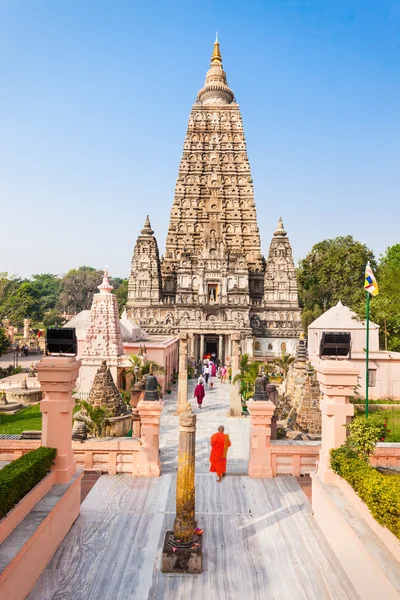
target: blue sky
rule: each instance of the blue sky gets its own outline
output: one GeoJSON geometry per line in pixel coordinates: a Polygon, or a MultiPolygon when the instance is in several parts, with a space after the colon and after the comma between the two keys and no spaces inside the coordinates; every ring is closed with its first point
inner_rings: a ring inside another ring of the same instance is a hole
{"type": "Polygon", "coordinates": [[[217,29],[227,77],[242,111],[264,255],[280,214],[289,233],[296,261],[307,253],[316,241],[349,233],[381,254],[388,245],[400,242],[400,2],[396,0],[209,0],[195,1],[61,0],[0,0],[0,270],[25,276],[40,272],[61,273],[83,264],[99,267],[108,264],[112,276],[128,276],[133,246],[148,212],[162,253],[190,108],[203,84],[217,29]]]}

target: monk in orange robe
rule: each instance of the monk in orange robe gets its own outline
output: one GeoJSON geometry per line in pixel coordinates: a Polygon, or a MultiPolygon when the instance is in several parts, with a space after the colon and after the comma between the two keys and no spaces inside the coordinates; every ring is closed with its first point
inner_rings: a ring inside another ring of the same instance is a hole
{"type": "Polygon", "coordinates": [[[210,464],[211,462],[210,472],[215,472],[218,478],[216,482],[222,482],[222,475],[226,473],[227,457],[228,448],[232,445],[228,435],[224,433],[224,427],[219,425],[218,432],[211,436],[211,445],[210,464]]]}

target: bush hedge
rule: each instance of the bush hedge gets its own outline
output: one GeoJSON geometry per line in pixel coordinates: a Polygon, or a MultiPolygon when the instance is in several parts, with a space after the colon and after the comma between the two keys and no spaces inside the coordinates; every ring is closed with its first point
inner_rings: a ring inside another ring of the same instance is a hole
{"type": "Polygon", "coordinates": [[[29,452],[17,459],[0,470],[0,518],[2,518],[32,489],[43,479],[50,470],[56,455],[56,449],[45,447],[41,447],[37,449],[29,452]]]}
{"type": "Polygon", "coordinates": [[[333,470],[347,481],[358,495],[366,504],[376,521],[390,530],[400,540],[400,474],[395,474],[391,476],[383,474],[378,471],[349,448],[343,446],[336,449],[331,450],[331,466],[333,470]]]}

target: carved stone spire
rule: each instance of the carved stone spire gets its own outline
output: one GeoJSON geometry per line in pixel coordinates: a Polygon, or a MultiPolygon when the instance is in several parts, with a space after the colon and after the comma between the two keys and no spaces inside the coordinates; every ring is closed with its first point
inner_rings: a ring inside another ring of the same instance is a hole
{"type": "Polygon", "coordinates": [[[212,54],[211,63],[211,64],[216,63],[220,63],[222,66],[222,58],[219,47],[218,36],[218,32],[216,35],[216,39],[214,43],[214,49],[212,54]]]}
{"type": "Polygon", "coordinates": [[[264,296],[267,305],[298,308],[298,290],[295,269],[290,242],[283,225],[282,218],[280,217],[271,242],[268,255],[265,279],[264,296]]]}
{"type": "Polygon", "coordinates": [[[205,305],[211,298],[215,304],[225,303],[247,306],[255,295],[261,303],[263,296],[263,277],[264,269],[252,182],[241,115],[238,104],[233,101],[233,93],[227,86],[218,39],[216,40],[206,81],[191,112],[178,175],[167,238],[166,249],[162,263],[163,285],[163,301],[178,305],[188,298],[205,305]],[[215,288],[211,289],[207,286],[208,272],[220,274],[214,282],[215,288]]]}
{"type": "Polygon", "coordinates": [[[278,223],[275,231],[274,234],[275,237],[286,237],[287,235],[287,233],[283,226],[282,217],[279,217],[278,223]]]}
{"type": "Polygon", "coordinates": [[[206,76],[206,80],[203,88],[199,91],[198,96],[199,102],[205,105],[222,105],[231,104],[234,99],[234,94],[227,84],[226,74],[222,67],[222,57],[220,51],[218,37],[215,42],[211,60],[210,68],[206,76]]]}
{"type": "Polygon", "coordinates": [[[144,235],[153,235],[154,233],[154,231],[152,230],[149,218],[149,217],[147,214],[145,221],[143,229],[141,230],[141,234],[144,235]]]}
{"type": "Polygon", "coordinates": [[[104,272],[102,284],[99,285],[98,288],[100,290],[100,294],[110,294],[114,287],[110,284],[108,274],[108,269],[106,265],[104,272]]]}
{"type": "Polygon", "coordinates": [[[161,271],[158,246],[157,242],[150,224],[149,216],[146,216],[144,226],[137,240],[132,258],[131,271],[128,284],[128,307],[135,306],[139,304],[147,305],[160,303],[161,297],[161,271]]]}

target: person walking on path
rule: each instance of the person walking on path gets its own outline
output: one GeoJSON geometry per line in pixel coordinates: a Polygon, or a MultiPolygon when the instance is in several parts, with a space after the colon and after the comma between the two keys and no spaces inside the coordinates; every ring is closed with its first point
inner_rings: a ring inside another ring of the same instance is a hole
{"type": "Polygon", "coordinates": [[[205,382],[207,385],[210,375],[210,368],[208,364],[207,363],[204,367],[203,371],[204,373],[205,382]]]}
{"type": "Polygon", "coordinates": [[[218,426],[218,433],[212,434],[210,441],[211,445],[210,464],[211,462],[210,472],[215,472],[217,475],[217,482],[221,482],[224,474],[226,473],[228,448],[231,446],[231,442],[229,438],[229,435],[224,433],[224,426],[218,426]]]}
{"type": "Polygon", "coordinates": [[[216,377],[217,373],[217,367],[215,363],[212,363],[211,368],[211,373],[212,377],[216,377]]]}
{"type": "Polygon", "coordinates": [[[203,398],[205,397],[205,391],[204,386],[202,383],[198,383],[195,389],[194,393],[194,397],[196,397],[198,408],[201,409],[202,407],[203,398]]]}
{"type": "Polygon", "coordinates": [[[224,384],[226,380],[226,373],[227,371],[225,365],[222,365],[220,368],[219,375],[220,373],[220,382],[224,384]]]}

